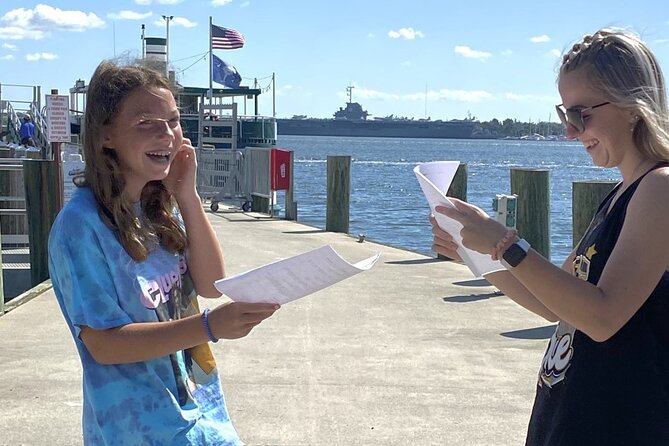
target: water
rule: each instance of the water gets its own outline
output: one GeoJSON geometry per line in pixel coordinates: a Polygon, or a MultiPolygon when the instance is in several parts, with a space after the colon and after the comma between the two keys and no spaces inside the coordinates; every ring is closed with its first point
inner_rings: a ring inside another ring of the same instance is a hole
{"type": "Polygon", "coordinates": [[[468,200],[492,214],[492,198],[499,193],[510,194],[510,167],[549,168],[551,209],[551,261],[560,264],[572,249],[572,182],[579,180],[620,180],[617,169],[604,169],[593,166],[581,143],[562,141],[475,140],[375,138],[300,136],[280,136],[278,147],[294,150],[294,165],[295,199],[298,203],[298,219],[301,223],[325,229],[327,190],[326,164],[328,155],[350,155],[352,159],[352,187],[350,207],[350,235],[365,234],[367,239],[433,256],[431,227],[428,221],[429,208],[413,172],[415,165],[424,162],[443,160],[458,160],[468,164],[468,200]]]}

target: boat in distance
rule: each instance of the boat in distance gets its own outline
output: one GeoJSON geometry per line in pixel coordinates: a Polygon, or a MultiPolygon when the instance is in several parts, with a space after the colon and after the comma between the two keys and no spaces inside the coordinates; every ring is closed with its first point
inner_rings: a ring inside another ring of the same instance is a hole
{"type": "Polygon", "coordinates": [[[368,114],[360,104],[351,100],[351,87],[346,87],[350,97],[345,108],[341,108],[334,114],[334,118],[327,119],[319,118],[308,118],[304,116],[295,116],[289,119],[283,118],[276,118],[278,135],[340,136],[355,137],[383,137],[406,138],[440,138],[463,139],[475,138],[480,129],[478,120],[469,119],[441,121],[441,120],[399,118],[391,116],[383,118],[367,119],[368,114]]]}

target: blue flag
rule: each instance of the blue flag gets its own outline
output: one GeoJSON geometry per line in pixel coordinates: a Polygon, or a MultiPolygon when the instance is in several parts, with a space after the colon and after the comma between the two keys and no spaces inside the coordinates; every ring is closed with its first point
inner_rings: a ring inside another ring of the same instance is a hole
{"type": "Polygon", "coordinates": [[[235,67],[226,63],[222,60],[213,54],[212,55],[212,80],[229,88],[238,88],[241,82],[241,76],[237,71],[235,67]]]}

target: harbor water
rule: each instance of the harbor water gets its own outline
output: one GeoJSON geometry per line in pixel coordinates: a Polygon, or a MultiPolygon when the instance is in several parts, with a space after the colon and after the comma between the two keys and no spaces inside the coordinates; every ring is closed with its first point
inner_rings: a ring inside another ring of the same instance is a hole
{"type": "Polygon", "coordinates": [[[603,169],[594,166],[581,143],[566,141],[482,140],[379,138],[305,136],[279,136],[278,147],[294,150],[294,167],[295,199],[298,203],[298,221],[319,228],[325,228],[327,185],[327,155],[348,155],[352,157],[350,216],[349,233],[354,236],[364,234],[367,239],[429,255],[435,255],[431,250],[432,236],[428,218],[429,208],[413,172],[414,166],[425,161],[456,160],[466,163],[468,167],[468,201],[492,214],[492,201],[496,194],[510,194],[510,168],[520,167],[548,169],[550,180],[550,231],[551,261],[560,264],[572,249],[572,182],[584,180],[620,180],[617,169],[603,169]]]}

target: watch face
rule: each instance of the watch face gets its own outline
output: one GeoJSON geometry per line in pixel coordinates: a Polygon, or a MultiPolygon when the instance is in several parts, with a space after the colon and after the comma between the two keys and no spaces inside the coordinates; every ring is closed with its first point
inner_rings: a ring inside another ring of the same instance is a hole
{"type": "Polygon", "coordinates": [[[526,257],[527,253],[522,247],[517,244],[519,243],[514,243],[505,251],[502,257],[510,266],[515,267],[526,257]]]}

